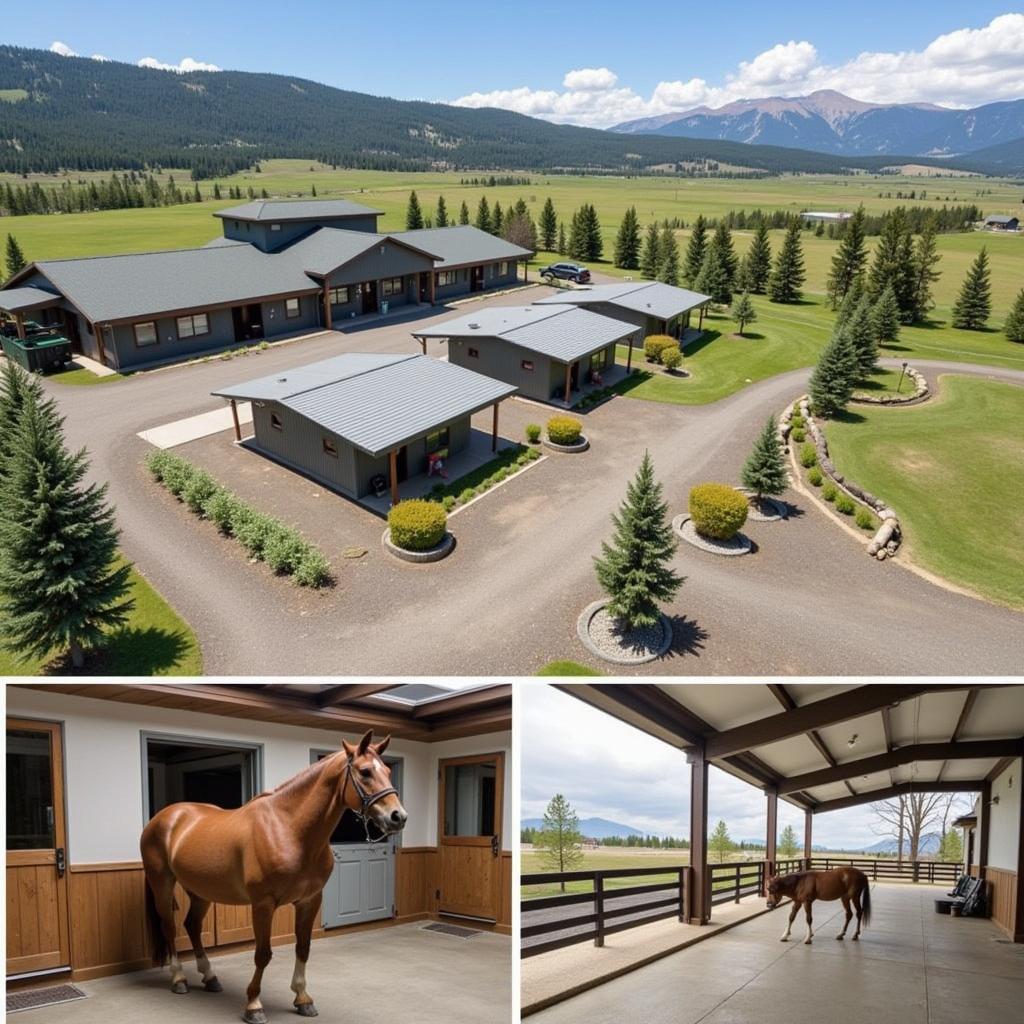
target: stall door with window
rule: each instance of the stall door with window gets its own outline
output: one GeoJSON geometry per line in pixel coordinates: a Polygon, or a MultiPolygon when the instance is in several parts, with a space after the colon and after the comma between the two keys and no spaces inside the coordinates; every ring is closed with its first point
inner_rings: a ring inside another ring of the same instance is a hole
{"type": "Polygon", "coordinates": [[[66,838],[63,805],[62,741],[59,724],[7,719],[6,784],[7,810],[6,814],[7,976],[64,968],[70,965],[66,865],[66,838]]]}
{"type": "MultiPolygon", "coordinates": [[[[378,842],[368,842],[363,824],[354,814],[346,811],[331,837],[331,848],[335,863],[333,871],[323,890],[322,918],[324,927],[336,927],[394,917],[395,887],[396,841],[394,837],[378,842]]],[[[392,772],[392,783],[401,794],[401,763],[385,758],[392,772]]],[[[370,825],[370,837],[374,840],[380,839],[380,833],[370,825]]],[[[318,753],[315,759],[320,760],[326,754],[318,753]]]]}
{"type": "Polygon", "coordinates": [[[442,760],[439,765],[440,839],[441,876],[439,912],[443,914],[496,921],[499,913],[503,766],[503,754],[486,755],[442,760]]]}

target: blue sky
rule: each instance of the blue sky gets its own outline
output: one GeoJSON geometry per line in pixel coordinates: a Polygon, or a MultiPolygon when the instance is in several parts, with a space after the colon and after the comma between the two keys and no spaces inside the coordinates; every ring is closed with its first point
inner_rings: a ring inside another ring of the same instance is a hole
{"type": "Polygon", "coordinates": [[[961,106],[1024,95],[1024,16],[1005,3],[956,4],[939,0],[928,5],[862,2],[848,20],[820,2],[694,4],[608,3],[485,5],[473,2],[358,4],[307,2],[231,5],[181,1],[173,5],[122,3],[81,4],[55,0],[43,5],[23,5],[7,27],[4,41],[45,49],[58,40],[76,53],[134,62],[146,57],[174,66],[187,57],[222,68],[298,75],[340,87],[401,97],[496,103],[555,120],[595,124],[619,118],[750,96],[830,86],[870,100],[924,100],[961,106]],[[565,76],[588,69],[602,74],[579,77],[574,86],[565,76]]]}

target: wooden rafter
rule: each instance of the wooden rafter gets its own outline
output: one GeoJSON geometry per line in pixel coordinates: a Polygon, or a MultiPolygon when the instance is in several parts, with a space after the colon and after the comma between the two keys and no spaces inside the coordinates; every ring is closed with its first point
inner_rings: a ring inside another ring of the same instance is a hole
{"type": "Polygon", "coordinates": [[[969,780],[971,781],[902,783],[884,789],[819,803],[813,810],[813,813],[821,813],[891,799],[908,793],[936,793],[981,792],[987,784],[984,780],[969,780]]]}
{"type": "MultiPolygon", "coordinates": [[[[949,741],[953,743],[957,742],[969,716],[976,700],[979,692],[977,688],[971,688],[966,692],[965,699],[952,734],[949,741]]],[[[945,760],[941,765],[937,777],[940,782],[946,768],[945,760]]]]}
{"type": "Polygon", "coordinates": [[[399,684],[392,682],[379,682],[375,683],[352,683],[332,685],[320,691],[314,695],[315,705],[321,708],[329,707],[370,696],[393,689],[399,684]]]}

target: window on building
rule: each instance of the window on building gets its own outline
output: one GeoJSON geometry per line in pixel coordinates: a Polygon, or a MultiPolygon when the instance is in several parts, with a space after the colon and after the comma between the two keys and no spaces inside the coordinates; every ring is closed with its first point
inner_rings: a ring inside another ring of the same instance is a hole
{"type": "Polygon", "coordinates": [[[208,314],[200,313],[176,318],[177,334],[180,339],[204,335],[209,333],[208,314]]]}
{"type": "Polygon", "coordinates": [[[479,358],[479,352],[477,348],[473,347],[468,347],[468,356],[472,358],[479,358]]]}
{"type": "Polygon", "coordinates": [[[324,437],[322,439],[322,444],[323,452],[327,455],[334,458],[338,458],[338,450],[336,444],[328,438],[324,437]]]}
{"type": "Polygon", "coordinates": [[[525,360],[525,359],[521,361],[521,368],[525,371],[533,372],[534,368],[534,362],[531,360],[525,360]]]}
{"type": "Polygon", "coordinates": [[[275,413],[271,413],[270,419],[271,427],[276,430],[283,431],[283,423],[279,415],[275,413]]]}
{"type": "Polygon", "coordinates": [[[286,318],[295,318],[301,316],[301,310],[300,299],[296,297],[294,298],[289,298],[285,300],[285,310],[286,318]]]}
{"type": "Polygon", "coordinates": [[[500,276],[506,276],[509,272],[509,263],[506,261],[502,261],[504,262],[499,263],[499,269],[498,271],[500,276]]]}
{"type": "Polygon", "coordinates": [[[607,354],[606,350],[602,350],[591,355],[591,369],[595,371],[601,371],[607,366],[607,354]]]}
{"type": "Polygon", "coordinates": [[[350,288],[346,286],[332,287],[329,292],[331,305],[343,305],[348,304],[351,300],[351,295],[350,288]]]}
{"type": "Polygon", "coordinates": [[[439,271],[436,276],[437,280],[436,282],[438,286],[448,286],[456,283],[458,279],[458,275],[457,271],[439,271]]]}
{"type": "Polygon", "coordinates": [[[157,344],[159,339],[157,333],[156,324],[153,320],[152,321],[133,324],[135,343],[137,347],[145,347],[157,344]]]}
{"type": "Polygon", "coordinates": [[[383,279],[382,284],[383,295],[387,297],[400,294],[403,290],[403,281],[402,277],[393,277],[395,278],[383,279]]]}
{"type": "Polygon", "coordinates": [[[281,230],[281,225],[276,223],[270,225],[270,229],[272,232],[281,230]]]}
{"type": "Polygon", "coordinates": [[[426,454],[431,454],[442,449],[448,448],[450,443],[450,433],[449,428],[445,427],[426,436],[425,440],[426,450],[426,454]]]}

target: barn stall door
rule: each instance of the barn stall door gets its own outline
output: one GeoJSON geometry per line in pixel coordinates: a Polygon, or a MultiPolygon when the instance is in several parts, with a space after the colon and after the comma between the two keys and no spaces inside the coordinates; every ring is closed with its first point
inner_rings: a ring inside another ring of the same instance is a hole
{"type": "Polygon", "coordinates": [[[500,901],[502,797],[504,770],[502,753],[442,760],[439,765],[439,837],[441,868],[439,910],[441,914],[497,921],[500,901]]]}
{"type": "Polygon", "coordinates": [[[7,769],[6,859],[7,915],[7,976],[69,967],[70,959],[63,781],[63,751],[59,724],[7,718],[7,769]]]}

